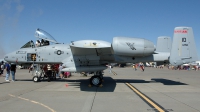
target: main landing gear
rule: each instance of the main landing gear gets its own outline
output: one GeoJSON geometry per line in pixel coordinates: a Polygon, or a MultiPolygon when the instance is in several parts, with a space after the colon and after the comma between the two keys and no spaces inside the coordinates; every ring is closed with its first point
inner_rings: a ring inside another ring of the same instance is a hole
{"type": "Polygon", "coordinates": [[[98,72],[94,72],[94,77],[93,75],[90,79],[90,85],[88,86],[93,86],[91,85],[96,86],[102,86],[103,76],[102,71],[96,71],[98,72]]]}

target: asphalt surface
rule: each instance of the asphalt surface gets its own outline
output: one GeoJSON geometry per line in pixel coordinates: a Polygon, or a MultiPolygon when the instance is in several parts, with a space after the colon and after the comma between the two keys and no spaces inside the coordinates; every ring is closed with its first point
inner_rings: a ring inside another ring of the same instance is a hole
{"type": "Polygon", "coordinates": [[[125,68],[113,68],[114,73],[109,73],[109,69],[104,71],[104,78],[103,87],[89,87],[89,78],[92,76],[85,77],[73,72],[71,78],[60,79],[53,81],[49,82],[46,80],[36,83],[32,81],[32,77],[31,73],[28,73],[28,70],[17,70],[15,82],[9,81],[11,82],[5,82],[5,75],[0,77],[0,112],[69,112],[154,112],[158,111],[179,112],[200,112],[200,71],[173,70],[152,68],[146,68],[144,72],[138,70],[136,71],[129,67],[125,68]]]}

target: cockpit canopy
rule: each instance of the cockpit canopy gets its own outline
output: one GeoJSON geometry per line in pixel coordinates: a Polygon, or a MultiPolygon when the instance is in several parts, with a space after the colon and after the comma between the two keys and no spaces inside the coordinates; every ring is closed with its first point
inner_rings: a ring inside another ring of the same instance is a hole
{"type": "Polygon", "coordinates": [[[41,39],[41,41],[37,40],[38,42],[35,42],[38,44],[34,44],[34,42],[32,40],[26,43],[26,44],[21,47],[22,48],[28,48],[32,47],[33,48],[38,47],[45,46],[49,45],[49,42],[53,43],[58,44],[58,43],[50,34],[43,30],[38,28],[37,30],[36,28],[35,37],[41,39]],[[39,42],[39,44],[37,43],[39,42]]]}
{"type": "Polygon", "coordinates": [[[57,43],[57,42],[50,34],[43,30],[38,28],[35,33],[35,37],[39,38],[40,39],[46,40],[50,42],[57,43]]]}

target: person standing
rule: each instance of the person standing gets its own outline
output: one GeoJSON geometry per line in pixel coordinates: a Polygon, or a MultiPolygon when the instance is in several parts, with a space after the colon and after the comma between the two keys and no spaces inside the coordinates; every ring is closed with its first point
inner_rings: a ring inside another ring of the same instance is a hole
{"type": "Polygon", "coordinates": [[[2,60],[0,68],[0,75],[2,75],[4,71],[4,62],[2,60]]]}
{"type": "Polygon", "coordinates": [[[133,64],[133,67],[136,72],[137,68],[137,64],[135,64],[137,63],[133,64]]]}
{"type": "Polygon", "coordinates": [[[143,72],[145,69],[145,67],[143,63],[141,63],[142,67],[143,72]]]}
{"type": "Polygon", "coordinates": [[[5,66],[7,74],[6,75],[5,81],[9,81],[10,71],[10,64],[8,63],[6,63],[6,68],[5,66]]]}
{"type": "Polygon", "coordinates": [[[0,63],[0,77],[2,74],[1,67],[2,63],[0,63]]]}
{"type": "Polygon", "coordinates": [[[52,66],[49,64],[47,64],[47,70],[48,82],[52,81],[51,80],[52,74],[52,66]]]}
{"type": "Polygon", "coordinates": [[[144,65],[141,61],[139,64],[140,69],[143,71],[144,71],[144,65]]]}
{"type": "Polygon", "coordinates": [[[108,65],[109,69],[110,74],[112,72],[112,68],[111,65],[108,65]]]}
{"type": "Polygon", "coordinates": [[[12,81],[15,81],[15,77],[16,69],[16,64],[11,64],[11,68],[10,68],[12,76],[12,81]]]}
{"type": "Polygon", "coordinates": [[[59,77],[59,65],[61,64],[55,64],[56,77],[59,77]]]}
{"type": "Polygon", "coordinates": [[[34,65],[32,63],[31,66],[29,68],[29,74],[31,70],[32,72],[34,65]]]}
{"type": "Polygon", "coordinates": [[[62,78],[63,78],[63,74],[62,71],[63,67],[61,63],[59,66],[59,77],[62,78]]]}

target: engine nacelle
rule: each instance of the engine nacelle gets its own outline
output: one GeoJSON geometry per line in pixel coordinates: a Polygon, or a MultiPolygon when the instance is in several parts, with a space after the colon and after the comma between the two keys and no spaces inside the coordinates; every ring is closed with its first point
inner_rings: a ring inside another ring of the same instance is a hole
{"type": "Polygon", "coordinates": [[[114,36],[112,45],[114,52],[114,54],[120,55],[131,56],[146,56],[150,55],[154,53],[155,47],[153,43],[153,42],[150,41],[145,39],[138,38],[122,37],[115,37],[114,36]]]}

